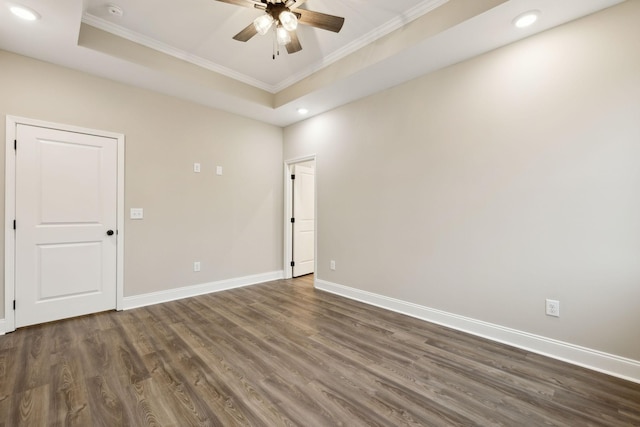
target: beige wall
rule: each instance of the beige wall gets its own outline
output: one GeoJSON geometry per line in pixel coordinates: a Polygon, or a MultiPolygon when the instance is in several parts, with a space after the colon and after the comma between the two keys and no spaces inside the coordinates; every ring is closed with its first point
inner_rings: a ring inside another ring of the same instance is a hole
{"type": "MultiPolygon", "coordinates": [[[[127,216],[130,207],[144,207],[145,220],[140,221],[125,220],[125,297],[214,281],[282,270],[282,129],[234,115],[5,52],[0,50],[0,135],[5,136],[5,114],[122,133],[126,136],[125,205],[127,216]],[[197,260],[202,262],[202,271],[194,274],[192,262],[197,260]],[[202,173],[193,173],[193,162],[201,163],[202,173]],[[215,176],[215,165],[223,165],[223,176],[215,176]]],[[[4,318],[4,287],[0,293],[0,318],[4,318]]],[[[4,172],[4,148],[0,163],[4,172]]]]}
{"type": "Polygon", "coordinates": [[[640,305],[640,50],[639,1],[630,1],[613,8],[415,80],[284,129],[285,159],[317,153],[318,223],[318,277],[323,280],[634,359],[640,361],[640,305]],[[561,300],[561,318],[544,315],[545,297],[561,300]],[[336,260],[336,272],[329,269],[329,260],[336,260]]]}

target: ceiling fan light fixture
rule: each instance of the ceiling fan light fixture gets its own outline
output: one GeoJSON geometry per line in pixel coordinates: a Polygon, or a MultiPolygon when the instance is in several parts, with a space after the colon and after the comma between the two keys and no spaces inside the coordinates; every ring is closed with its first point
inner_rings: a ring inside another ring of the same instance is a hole
{"type": "Polygon", "coordinates": [[[263,14],[254,20],[253,24],[257,32],[261,35],[265,35],[272,26],[274,20],[272,16],[268,14],[263,14]]]}
{"type": "Polygon", "coordinates": [[[281,12],[278,18],[283,27],[288,31],[293,31],[297,28],[298,22],[296,16],[291,12],[287,10],[281,12]]]}
{"type": "Polygon", "coordinates": [[[276,35],[277,43],[282,46],[287,44],[291,42],[291,36],[290,36],[288,31],[283,27],[282,26],[278,26],[276,31],[276,35]]]}

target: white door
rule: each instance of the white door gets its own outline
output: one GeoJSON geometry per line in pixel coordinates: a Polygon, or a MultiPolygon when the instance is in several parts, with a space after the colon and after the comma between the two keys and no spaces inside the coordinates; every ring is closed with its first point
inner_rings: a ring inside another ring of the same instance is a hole
{"type": "Polygon", "coordinates": [[[16,327],[40,323],[116,308],[116,234],[117,190],[117,139],[18,124],[17,128],[16,173],[16,216],[15,271],[16,327]]]}
{"type": "Polygon", "coordinates": [[[294,165],[293,196],[293,260],[294,264],[292,272],[292,277],[297,277],[314,272],[314,206],[315,172],[312,167],[300,165],[294,165]]]}

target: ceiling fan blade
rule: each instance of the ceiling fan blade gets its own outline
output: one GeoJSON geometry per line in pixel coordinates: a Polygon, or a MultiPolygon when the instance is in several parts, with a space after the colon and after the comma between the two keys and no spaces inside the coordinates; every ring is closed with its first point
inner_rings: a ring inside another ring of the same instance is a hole
{"type": "Polygon", "coordinates": [[[216,0],[220,2],[221,2],[235,5],[244,7],[253,8],[258,6],[258,7],[262,6],[262,3],[258,1],[244,0],[216,0]]]}
{"type": "Polygon", "coordinates": [[[295,31],[290,31],[289,34],[291,38],[291,41],[285,46],[289,54],[295,53],[303,49],[300,43],[297,35],[295,31]]]}
{"type": "Polygon", "coordinates": [[[248,41],[250,39],[257,34],[257,30],[256,30],[254,25],[253,22],[246,27],[233,37],[233,39],[244,42],[248,41]]]}
{"type": "Polygon", "coordinates": [[[293,10],[297,8],[307,1],[305,0],[288,0],[287,2],[286,0],[285,6],[291,10],[293,10]]]}
{"type": "Polygon", "coordinates": [[[344,24],[344,18],[332,15],[301,9],[296,9],[294,13],[299,16],[298,21],[303,24],[322,29],[335,32],[339,32],[344,24]]]}

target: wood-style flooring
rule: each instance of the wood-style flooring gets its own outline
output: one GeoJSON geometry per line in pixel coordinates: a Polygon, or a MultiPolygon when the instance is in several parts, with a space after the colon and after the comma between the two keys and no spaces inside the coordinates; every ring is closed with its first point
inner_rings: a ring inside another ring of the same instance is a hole
{"type": "Polygon", "coordinates": [[[312,287],[312,276],[291,280],[283,280],[121,312],[108,312],[21,329],[0,337],[0,426],[298,426],[548,426],[640,426],[640,385],[608,376],[319,291],[312,287]]]}

